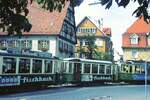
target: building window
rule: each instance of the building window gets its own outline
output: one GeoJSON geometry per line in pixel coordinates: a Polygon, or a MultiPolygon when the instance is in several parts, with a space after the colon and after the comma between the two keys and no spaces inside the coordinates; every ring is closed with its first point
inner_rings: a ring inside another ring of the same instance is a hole
{"type": "Polygon", "coordinates": [[[78,28],[77,31],[77,33],[81,33],[81,28],[78,28]]]}
{"type": "Polygon", "coordinates": [[[138,51],[136,50],[132,50],[132,58],[134,59],[138,58],[138,51]]]}
{"type": "Polygon", "coordinates": [[[134,34],[130,36],[130,40],[131,44],[138,44],[138,37],[139,39],[138,35],[134,34]]]}
{"type": "Polygon", "coordinates": [[[63,42],[59,40],[59,51],[62,52],[63,52],[63,42]]]}
{"type": "Polygon", "coordinates": [[[12,43],[13,48],[14,47],[18,47],[18,40],[13,40],[12,43]]]}
{"type": "Polygon", "coordinates": [[[95,41],[95,44],[98,46],[103,46],[103,40],[99,40],[99,39],[95,41]]]}
{"type": "Polygon", "coordinates": [[[30,40],[23,40],[22,43],[23,48],[32,48],[32,41],[30,40]]]}
{"type": "Polygon", "coordinates": [[[7,48],[8,44],[7,40],[1,40],[0,43],[0,48],[5,50],[7,48]]]}
{"type": "Polygon", "coordinates": [[[46,51],[49,50],[49,41],[47,40],[39,40],[38,43],[38,50],[46,51]]]}

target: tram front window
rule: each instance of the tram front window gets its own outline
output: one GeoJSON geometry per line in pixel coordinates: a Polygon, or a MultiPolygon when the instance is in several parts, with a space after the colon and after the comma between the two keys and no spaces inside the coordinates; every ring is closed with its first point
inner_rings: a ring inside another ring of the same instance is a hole
{"type": "Polygon", "coordinates": [[[45,73],[52,73],[52,61],[48,60],[45,60],[45,73]]]}
{"type": "Polygon", "coordinates": [[[84,64],[84,73],[90,73],[90,64],[84,64]]]}
{"type": "Polygon", "coordinates": [[[16,58],[12,58],[4,57],[3,60],[3,74],[8,73],[15,73],[16,71],[16,58]]]}
{"type": "Polygon", "coordinates": [[[98,73],[98,64],[92,64],[92,73],[98,73]]]}
{"type": "Polygon", "coordinates": [[[29,73],[30,71],[30,59],[23,59],[21,58],[19,62],[19,73],[29,73]]]}
{"type": "Polygon", "coordinates": [[[35,73],[41,73],[42,71],[42,60],[39,60],[33,59],[33,65],[32,72],[35,73]]]}

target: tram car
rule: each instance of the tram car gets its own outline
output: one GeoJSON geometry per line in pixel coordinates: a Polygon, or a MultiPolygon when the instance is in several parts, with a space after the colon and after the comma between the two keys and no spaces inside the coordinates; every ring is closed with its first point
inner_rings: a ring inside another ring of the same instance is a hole
{"type": "Polygon", "coordinates": [[[149,84],[150,82],[150,62],[140,61],[128,61],[126,62],[119,67],[118,75],[116,74],[118,77],[118,81],[122,81],[124,82],[138,84],[145,83],[145,79],[149,84]]]}
{"type": "Polygon", "coordinates": [[[54,69],[56,60],[53,59],[51,54],[49,53],[38,52],[34,51],[22,52],[18,50],[16,50],[10,49],[12,50],[2,51],[1,49],[0,54],[0,90],[6,88],[14,88],[14,87],[19,89],[20,88],[29,88],[34,87],[45,86],[51,84],[55,84],[55,74],[54,69]]]}
{"type": "Polygon", "coordinates": [[[112,73],[113,69],[112,62],[108,61],[96,60],[85,59],[79,58],[65,58],[61,64],[61,69],[63,70],[61,70],[63,74],[63,81],[67,83],[74,83],[78,84],[87,83],[99,83],[99,84],[110,81],[113,81],[112,75],[113,77],[113,71],[112,73]]]}

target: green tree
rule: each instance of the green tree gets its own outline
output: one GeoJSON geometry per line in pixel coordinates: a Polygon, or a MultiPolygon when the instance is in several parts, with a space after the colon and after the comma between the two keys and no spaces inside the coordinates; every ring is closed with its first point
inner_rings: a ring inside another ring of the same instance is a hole
{"type": "MultiPolygon", "coordinates": [[[[22,32],[29,32],[32,27],[32,23],[30,23],[26,17],[30,11],[28,10],[27,6],[30,2],[30,4],[34,1],[39,3],[42,7],[42,8],[46,9],[50,11],[57,10],[60,12],[61,10],[65,5],[65,1],[69,1],[67,0],[0,0],[0,29],[1,27],[3,31],[7,31],[9,35],[14,34],[12,35],[16,34],[21,35],[22,32]]],[[[150,0],[115,0],[115,1],[119,7],[124,6],[122,7],[126,7],[131,1],[138,2],[139,6],[133,13],[134,15],[135,13],[137,17],[144,16],[144,20],[148,23],[150,18],[147,11],[148,5],[150,2],[150,0]]],[[[113,0],[98,0],[102,5],[106,5],[106,9],[109,9],[111,7],[113,0]]],[[[84,0],[70,0],[72,5],[75,6],[76,6],[80,5],[83,1],[84,0]]]]}
{"type": "Polygon", "coordinates": [[[82,54],[86,55],[86,58],[89,59],[104,60],[111,60],[111,55],[107,53],[101,52],[99,51],[97,45],[95,44],[96,38],[97,37],[93,34],[88,34],[79,38],[81,39],[79,40],[83,41],[84,39],[85,43],[85,46],[83,46],[83,43],[80,43],[80,45],[77,51],[77,53],[78,51],[80,58],[82,54]]]}

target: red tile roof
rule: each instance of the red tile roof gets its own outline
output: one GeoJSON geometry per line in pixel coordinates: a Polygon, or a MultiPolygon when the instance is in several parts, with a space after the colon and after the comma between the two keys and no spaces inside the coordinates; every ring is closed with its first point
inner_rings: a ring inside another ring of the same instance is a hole
{"type": "MultiPolygon", "coordinates": [[[[38,34],[40,35],[49,34],[47,35],[52,34],[59,34],[62,27],[62,25],[66,15],[68,6],[69,6],[69,1],[67,1],[65,6],[60,13],[58,11],[50,12],[46,10],[42,9],[41,8],[36,2],[34,2],[30,5],[28,5],[29,13],[27,17],[32,25],[32,28],[30,32],[24,33],[22,34],[28,34],[32,35],[36,34],[34,35],[38,34]]],[[[1,31],[0,33],[2,33],[1,31]]]]}
{"type": "Polygon", "coordinates": [[[143,16],[142,18],[138,18],[127,30],[127,33],[145,33],[150,32],[150,23],[148,24],[145,22],[143,16]]]}
{"type": "Polygon", "coordinates": [[[122,47],[127,48],[131,48],[129,47],[136,48],[147,48],[148,47],[147,44],[147,38],[146,33],[136,33],[139,37],[139,39],[138,44],[131,44],[130,38],[131,40],[130,36],[132,35],[129,33],[124,33],[122,36],[122,47]]]}
{"type": "Polygon", "coordinates": [[[103,28],[102,30],[106,35],[111,36],[111,28],[103,28]]]}
{"type": "Polygon", "coordinates": [[[143,17],[139,18],[127,29],[127,30],[122,36],[122,47],[124,47],[131,48],[129,47],[136,48],[145,48],[149,47],[147,41],[147,37],[146,33],[150,32],[150,23],[148,24],[145,22],[143,17]],[[130,41],[130,37],[132,34],[136,34],[140,37],[139,38],[138,44],[133,44],[129,43],[132,41],[130,41]]]}

